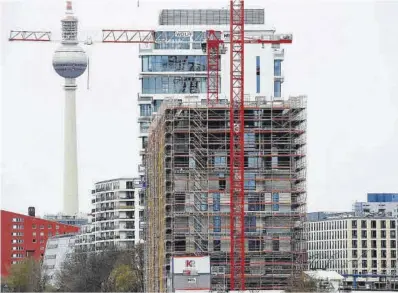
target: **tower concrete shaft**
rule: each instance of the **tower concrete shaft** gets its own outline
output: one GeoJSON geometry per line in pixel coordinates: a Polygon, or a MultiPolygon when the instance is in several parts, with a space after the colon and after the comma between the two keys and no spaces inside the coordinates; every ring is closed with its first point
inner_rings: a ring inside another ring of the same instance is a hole
{"type": "Polygon", "coordinates": [[[76,119],[76,79],[72,78],[65,78],[65,101],[64,124],[64,184],[63,188],[64,192],[63,197],[63,212],[68,215],[75,215],[79,212],[78,193],[78,180],[77,157],[76,119]]]}

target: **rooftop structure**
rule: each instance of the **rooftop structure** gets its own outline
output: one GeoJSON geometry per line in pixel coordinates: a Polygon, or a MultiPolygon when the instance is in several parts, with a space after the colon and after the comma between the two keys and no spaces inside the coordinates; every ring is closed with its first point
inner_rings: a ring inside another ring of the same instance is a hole
{"type": "MultiPolygon", "coordinates": [[[[177,257],[209,257],[209,283],[200,286],[213,290],[229,289],[230,261],[230,227],[229,220],[230,208],[228,155],[229,149],[229,107],[227,102],[210,107],[202,104],[200,99],[192,98],[190,102],[175,99],[165,100],[150,127],[146,161],[147,179],[147,236],[146,241],[148,260],[146,276],[149,291],[163,291],[167,285],[169,290],[194,289],[196,285],[180,279],[169,280],[172,270],[172,262],[177,257]]],[[[245,185],[245,220],[246,288],[260,290],[286,288],[305,266],[305,241],[301,224],[305,216],[306,194],[306,162],[305,157],[306,97],[292,97],[287,100],[273,99],[256,99],[247,97],[245,107],[245,166],[246,170],[245,185]]]]}

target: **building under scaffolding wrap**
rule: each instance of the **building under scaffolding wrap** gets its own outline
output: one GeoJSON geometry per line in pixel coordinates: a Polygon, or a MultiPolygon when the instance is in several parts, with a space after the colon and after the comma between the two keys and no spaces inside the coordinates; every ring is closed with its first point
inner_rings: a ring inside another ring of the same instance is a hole
{"type": "MultiPolygon", "coordinates": [[[[145,164],[147,181],[146,242],[147,247],[146,292],[163,292],[175,290],[176,286],[172,282],[172,259],[181,256],[210,256],[210,290],[228,290],[230,274],[230,240],[229,149],[230,145],[229,102],[208,107],[198,99],[192,96],[190,100],[172,99],[164,101],[150,127],[145,164]]],[[[287,99],[245,98],[245,238],[245,282],[247,290],[283,289],[290,286],[306,266],[306,245],[303,227],[306,209],[306,97],[300,96],[287,99]]],[[[194,283],[191,288],[197,288],[194,283]]]]}

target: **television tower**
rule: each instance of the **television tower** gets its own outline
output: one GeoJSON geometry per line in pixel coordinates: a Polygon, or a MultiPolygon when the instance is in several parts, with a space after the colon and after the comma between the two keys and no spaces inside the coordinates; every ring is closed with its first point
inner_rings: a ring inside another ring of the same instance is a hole
{"type": "Polygon", "coordinates": [[[63,193],[63,213],[67,215],[77,215],[79,211],[78,194],[78,180],[77,157],[76,116],[76,78],[82,75],[85,71],[87,67],[87,56],[84,50],[78,46],[77,32],[78,26],[78,20],[73,14],[71,1],[67,1],[65,17],[61,20],[62,26],[62,37],[61,46],[55,52],[53,58],[53,66],[58,75],[65,79],[64,89],[65,93],[64,132],[64,170],[63,193]]]}

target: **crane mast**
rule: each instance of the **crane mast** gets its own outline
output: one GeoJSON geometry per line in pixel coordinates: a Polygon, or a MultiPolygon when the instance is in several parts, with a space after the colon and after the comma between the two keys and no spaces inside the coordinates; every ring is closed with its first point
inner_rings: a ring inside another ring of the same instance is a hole
{"type": "Polygon", "coordinates": [[[231,0],[230,3],[230,156],[230,253],[231,273],[230,284],[231,290],[245,290],[245,237],[244,233],[245,229],[244,224],[244,200],[245,196],[244,187],[245,174],[244,165],[244,63],[244,0],[231,0]]]}

